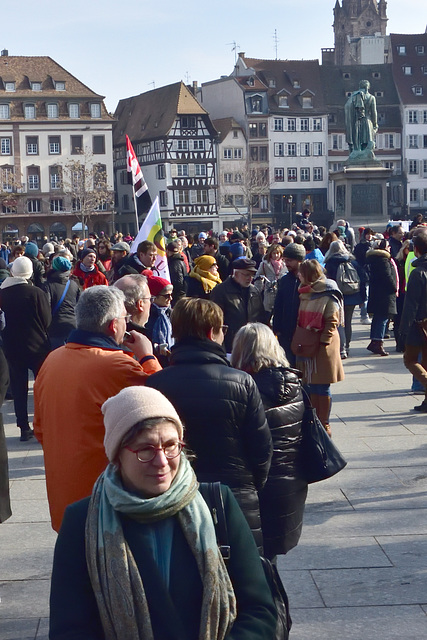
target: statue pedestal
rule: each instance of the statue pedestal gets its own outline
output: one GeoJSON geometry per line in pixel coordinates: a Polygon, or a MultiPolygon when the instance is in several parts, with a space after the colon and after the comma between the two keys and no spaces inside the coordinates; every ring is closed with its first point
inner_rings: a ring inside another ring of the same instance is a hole
{"type": "Polygon", "coordinates": [[[343,218],[353,226],[368,226],[374,223],[388,220],[387,197],[387,182],[392,174],[392,170],[384,168],[377,163],[367,163],[363,165],[347,165],[340,171],[330,173],[330,177],[334,184],[334,201],[335,219],[343,218]]]}

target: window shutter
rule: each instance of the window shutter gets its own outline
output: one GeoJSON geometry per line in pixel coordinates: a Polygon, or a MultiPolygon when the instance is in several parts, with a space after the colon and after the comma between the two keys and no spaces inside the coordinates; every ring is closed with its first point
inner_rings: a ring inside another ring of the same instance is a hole
{"type": "Polygon", "coordinates": [[[190,139],[188,141],[188,149],[189,151],[193,150],[193,141],[194,140],[190,139]]]}
{"type": "Polygon", "coordinates": [[[192,204],[196,204],[197,202],[197,191],[195,190],[190,190],[190,203],[192,204]]]}
{"type": "Polygon", "coordinates": [[[195,175],[195,165],[193,164],[189,164],[188,167],[188,176],[190,177],[194,177],[195,175]]]}
{"type": "Polygon", "coordinates": [[[384,136],[383,134],[376,134],[376,147],[379,149],[388,148],[388,144],[384,145],[384,138],[385,136],[385,140],[388,141],[387,135],[384,136]]]}
{"type": "Polygon", "coordinates": [[[395,139],[395,147],[397,148],[401,148],[401,135],[400,133],[396,133],[395,135],[394,133],[395,139]]]}
{"type": "Polygon", "coordinates": [[[296,143],[295,148],[296,146],[296,156],[300,156],[301,146],[301,144],[300,143],[296,143]]]}
{"type": "Polygon", "coordinates": [[[209,204],[215,204],[215,190],[213,189],[209,189],[208,192],[208,198],[209,204]]]}
{"type": "MultiPolygon", "coordinates": [[[[172,178],[176,178],[178,174],[177,169],[177,165],[175,164],[171,164],[171,176],[172,178]]],[[[176,142],[175,140],[174,143],[176,142]]]]}

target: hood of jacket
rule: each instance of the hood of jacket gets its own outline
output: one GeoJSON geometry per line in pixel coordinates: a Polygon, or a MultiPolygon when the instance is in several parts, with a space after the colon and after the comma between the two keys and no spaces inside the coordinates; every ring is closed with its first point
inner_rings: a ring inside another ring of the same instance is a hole
{"type": "Polygon", "coordinates": [[[427,254],[425,254],[412,261],[412,265],[410,266],[414,267],[419,268],[427,270],[427,254]]]}
{"type": "Polygon", "coordinates": [[[265,408],[280,406],[287,403],[298,396],[299,392],[299,381],[301,376],[301,372],[295,369],[284,367],[275,367],[273,368],[264,368],[252,376],[256,383],[262,397],[265,408]]]}
{"type": "Polygon", "coordinates": [[[187,338],[180,341],[173,346],[171,350],[170,365],[191,364],[222,364],[229,367],[231,366],[227,359],[225,350],[223,346],[208,339],[204,340],[193,338],[187,338]]]}
{"type": "Polygon", "coordinates": [[[8,276],[2,283],[0,287],[2,289],[6,289],[12,287],[16,285],[27,284],[27,285],[32,283],[28,282],[25,278],[20,277],[8,276]]]}
{"type": "Polygon", "coordinates": [[[391,259],[391,255],[388,251],[381,249],[369,249],[366,253],[366,258],[373,257],[379,257],[387,259],[391,259]]]}

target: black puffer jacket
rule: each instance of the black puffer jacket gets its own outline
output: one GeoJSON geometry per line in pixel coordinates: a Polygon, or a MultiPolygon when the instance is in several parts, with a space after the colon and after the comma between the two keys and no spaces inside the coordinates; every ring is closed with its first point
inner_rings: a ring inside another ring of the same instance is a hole
{"type": "Polygon", "coordinates": [[[179,253],[176,253],[167,258],[170,277],[169,279],[173,286],[173,293],[172,304],[174,305],[178,300],[186,295],[187,288],[186,283],[187,270],[185,264],[183,256],[179,253]]]}
{"type": "Polygon", "coordinates": [[[50,270],[47,275],[47,280],[41,287],[47,294],[51,308],[52,314],[52,321],[49,330],[49,337],[62,338],[66,339],[71,331],[76,327],[75,308],[80,295],[80,288],[77,282],[73,278],[71,281],[65,296],[58,310],[53,315],[53,312],[63,293],[70,276],[70,272],[59,272],[54,270],[50,270]]]}
{"type": "Polygon", "coordinates": [[[265,555],[270,558],[278,554],[284,554],[297,545],[302,531],[303,515],[307,491],[307,484],[298,474],[298,460],[301,442],[301,428],[304,411],[304,404],[299,376],[301,372],[289,368],[280,367],[263,369],[253,376],[261,395],[273,441],[273,457],[267,482],[259,494],[261,518],[265,555]]]}
{"type": "Polygon", "coordinates": [[[369,313],[376,314],[383,317],[390,317],[396,314],[396,296],[397,284],[396,271],[391,261],[391,257],[389,251],[378,249],[370,249],[366,255],[366,262],[369,278],[369,295],[367,309],[369,313]]]}
{"type": "Polygon", "coordinates": [[[427,253],[412,262],[413,269],[408,279],[407,288],[399,330],[406,344],[417,346],[421,346],[425,339],[416,322],[427,318],[427,253]]]}
{"type": "Polygon", "coordinates": [[[257,490],[262,488],[267,478],[272,452],[271,437],[261,399],[254,380],[247,374],[229,366],[223,347],[209,340],[188,339],[173,346],[169,367],[149,377],[145,385],[158,389],[170,400],[177,410],[185,426],[185,437],[189,447],[196,455],[194,466],[199,481],[220,481],[231,488],[253,532],[258,546],[262,544],[257,490]]]}

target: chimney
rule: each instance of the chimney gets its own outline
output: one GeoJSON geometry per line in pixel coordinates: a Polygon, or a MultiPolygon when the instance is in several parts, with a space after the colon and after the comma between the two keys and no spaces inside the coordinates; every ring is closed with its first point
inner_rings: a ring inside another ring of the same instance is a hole
{"type": "Polygon", "coordinates": [[[197,80],[192,82],[192,91],[194,96],[196,96],[198,91],[198,82],[197,80]]]}
{"type": "Polygon", "coordinates": [[[239,52],[238,55],[240,58],[244,59],[245,56],[245,52],[239,52]]]}
{"type": "Polygon", "coordinates": [[[7,57],[9,54],[8,55],[8,51],[7,49],[3,49],[1,52],[1,56],[3,57],[7,57]]]}

